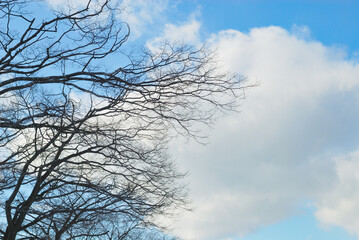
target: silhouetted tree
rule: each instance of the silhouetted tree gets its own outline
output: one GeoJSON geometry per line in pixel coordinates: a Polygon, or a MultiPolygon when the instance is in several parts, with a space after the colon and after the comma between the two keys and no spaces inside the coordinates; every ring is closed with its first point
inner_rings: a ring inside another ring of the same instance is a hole
{"type": "Polygon", "coordinates": [[[182,206],[186,200],[185,190],[179,180],[183,177],[176,169],[166,153],[166,144],[174,132],[194,137],[198,134],[193,127],[194,123],[210,124],[215,111],[232,109],[237,90],[242,89],[241,78],[219,72],[212,54],[204,47],[175,46],[165,43],[151,51],[147,49],[127,54],[124,47],[129,35],[129,27],[118,19],[119,11],[114,3],[108,0],[88,2],[87,6],[59,11],[49,10],[45,2],[22,0],[0,0],[0,196],[1,200],[0,221],[0,237],[7,240],[22,239],[137,239],[144,236],[148,239],[165,238],[156,229],[154,217],[168,213],[171,207],[182,206]]]}

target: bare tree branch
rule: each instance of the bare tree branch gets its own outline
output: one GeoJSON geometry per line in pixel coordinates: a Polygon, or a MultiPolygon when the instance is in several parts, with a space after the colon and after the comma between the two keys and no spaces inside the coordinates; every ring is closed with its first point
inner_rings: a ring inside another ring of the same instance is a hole
{"type": "Polygon", "coordinates": [[[186,205],[186,191],[180,180],[185,175],[179,173],[167,154],[166,146],[173,132],[196,138],[198,134],[193,126],[198,123],[211,124],[216,111],[234,110],[237,98],[242,97],[242,77],[218,71],[214,54],[205,47],[176,46],[166,43],[154,51],[144,50],[139,54],[124,55],[123,50],[130,33],[128,25],[117,19],[118,10],[110,0],[90,1],[85,7],[66,12],[52,11],[45,19],[30,12],[35,6],[46,7],[45,3],[28,0],[0,0],[0,199],[1,203],[0,212],[0,237],[7,240],[30,239],[167,239],[153,220],[156,216],[170,214],[170,208],[186,205]],[[126,63],[119,66],[120,60],[126,63]]]}

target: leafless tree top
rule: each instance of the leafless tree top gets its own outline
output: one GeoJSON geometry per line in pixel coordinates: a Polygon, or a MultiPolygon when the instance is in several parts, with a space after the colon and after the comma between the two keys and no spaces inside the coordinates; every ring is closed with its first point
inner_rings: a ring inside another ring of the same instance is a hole
{"type": "Polygon", "coordinates": [[[189,136],[198,136],[192,127],[196,123],[210,124],[216,110],[231,110],[242,91],[241,77],[220,72],[217,68],[214,54],[205,47],[177,46],[165,42],[154,51],[143,48],[131,54],[126,54],[126,45],[130,32],[130,27],[118,19],[119,10],[115,1],[90,1],[83,7],[59,11],[49,10],[44,2],[21,0],[0,0],[0,199],[2,203],[0,212],[5,218],[0,219],[0,236],[5,239],[135,239],[154,231],[156,216],[168,213],[171,207],[183,205],[186,199],[185,190],[178,180],[184,175],[178,172],[165,151],[170,133],[174,131],[189,136]],[[38,10],[46,12],[40,17],[38,10]]]}

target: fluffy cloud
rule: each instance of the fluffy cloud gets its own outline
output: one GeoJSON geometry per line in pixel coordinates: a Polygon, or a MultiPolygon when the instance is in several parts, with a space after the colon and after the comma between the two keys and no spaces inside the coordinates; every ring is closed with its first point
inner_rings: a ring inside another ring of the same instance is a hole
{"type": "Polygon", "coordinates": [[[351,160],[345,171],[342,162],[336,156],[346,154],[359,146],[359,100],[358,96],[359,78],[359,64],[346,58],[345,52],[340,49],[326,46],[310,39],[308,28],[297,28],[290,32],[278,27],[255,28],[247,33],[231,30],[224,31],[212,36],[210,41],[218,50],[223,66],[229,70],[246,74],[251,81],[261,83],[258,87],[248,90],[246,99],[240,107],[240,114],[232,114],[221,119],[211,133],[210,143],[204,147],[194,144],[186,145],[180,142],[173,143],[172,149],[175,157],[182,167],[190,171],[190,182],[194,211],[185,215],[177,223],[176,228],[181,235],[189,239],[224,239],[237,236],[242,236],[264,225],[275,223],[295,213],[304,201],[313,201],[318,207],[317,216],[321,221],[343,226],[353,231],[358,228],[358,222],[349,220],[359,217],[352,209],[359,209],[357,202],[359,192],[350,187],[358,184],[346,185],[348,181],[359,181],[355,171],[357,164],[351,160]],[[343,197],[342,189],[343,185],[347,186],[347,197],[343,197]],[[350,169],[349,179],[343,180],[343,176],[347,176],[350,169]]]}
{"type": "Polygon", "coordinates": [[[357,235],[359,237],[359,181],[359,153],[358,151],[336,158],[336,171],[338,179],[334,187],[323,196],[323,199],[316,204],[317,210],[315,216],[325,224],[342,226],[350,232],[357,235]]]}

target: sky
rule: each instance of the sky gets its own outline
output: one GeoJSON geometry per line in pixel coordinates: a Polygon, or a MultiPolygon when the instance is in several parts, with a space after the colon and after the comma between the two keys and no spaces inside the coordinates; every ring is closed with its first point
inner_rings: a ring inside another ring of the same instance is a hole
{"type": "MultiPolygon", "coordinates": [[[[246,98],[239,103],[238,112],[220,116],[212,129],[206,132],[208,144],[202,145],[193,141],[188,142],[179,138],[171,142],[170,153],[181,169],[189,172],[188,183],[193,211],[181,213],[169,221],[173,233],[186,239],[207,240],[314,240],[318,239],[335,240],[359,240],[359,15],[359,1],[349,0],[282,0],[191,0],[123,0],[120,6],[127,10],[119,17],[130,24],[131,30],[130,44],[144,44],[150,47],[163,39],[191,44],[197,46],[205,43],[210,47],[217,50],[221,66],[228,71],[239,73],[247,78],[246,84],[258,83],[256,87],[246,90],[246,98]]],[[[54,4],[60,1],[48,0],[54,4]]]]}

